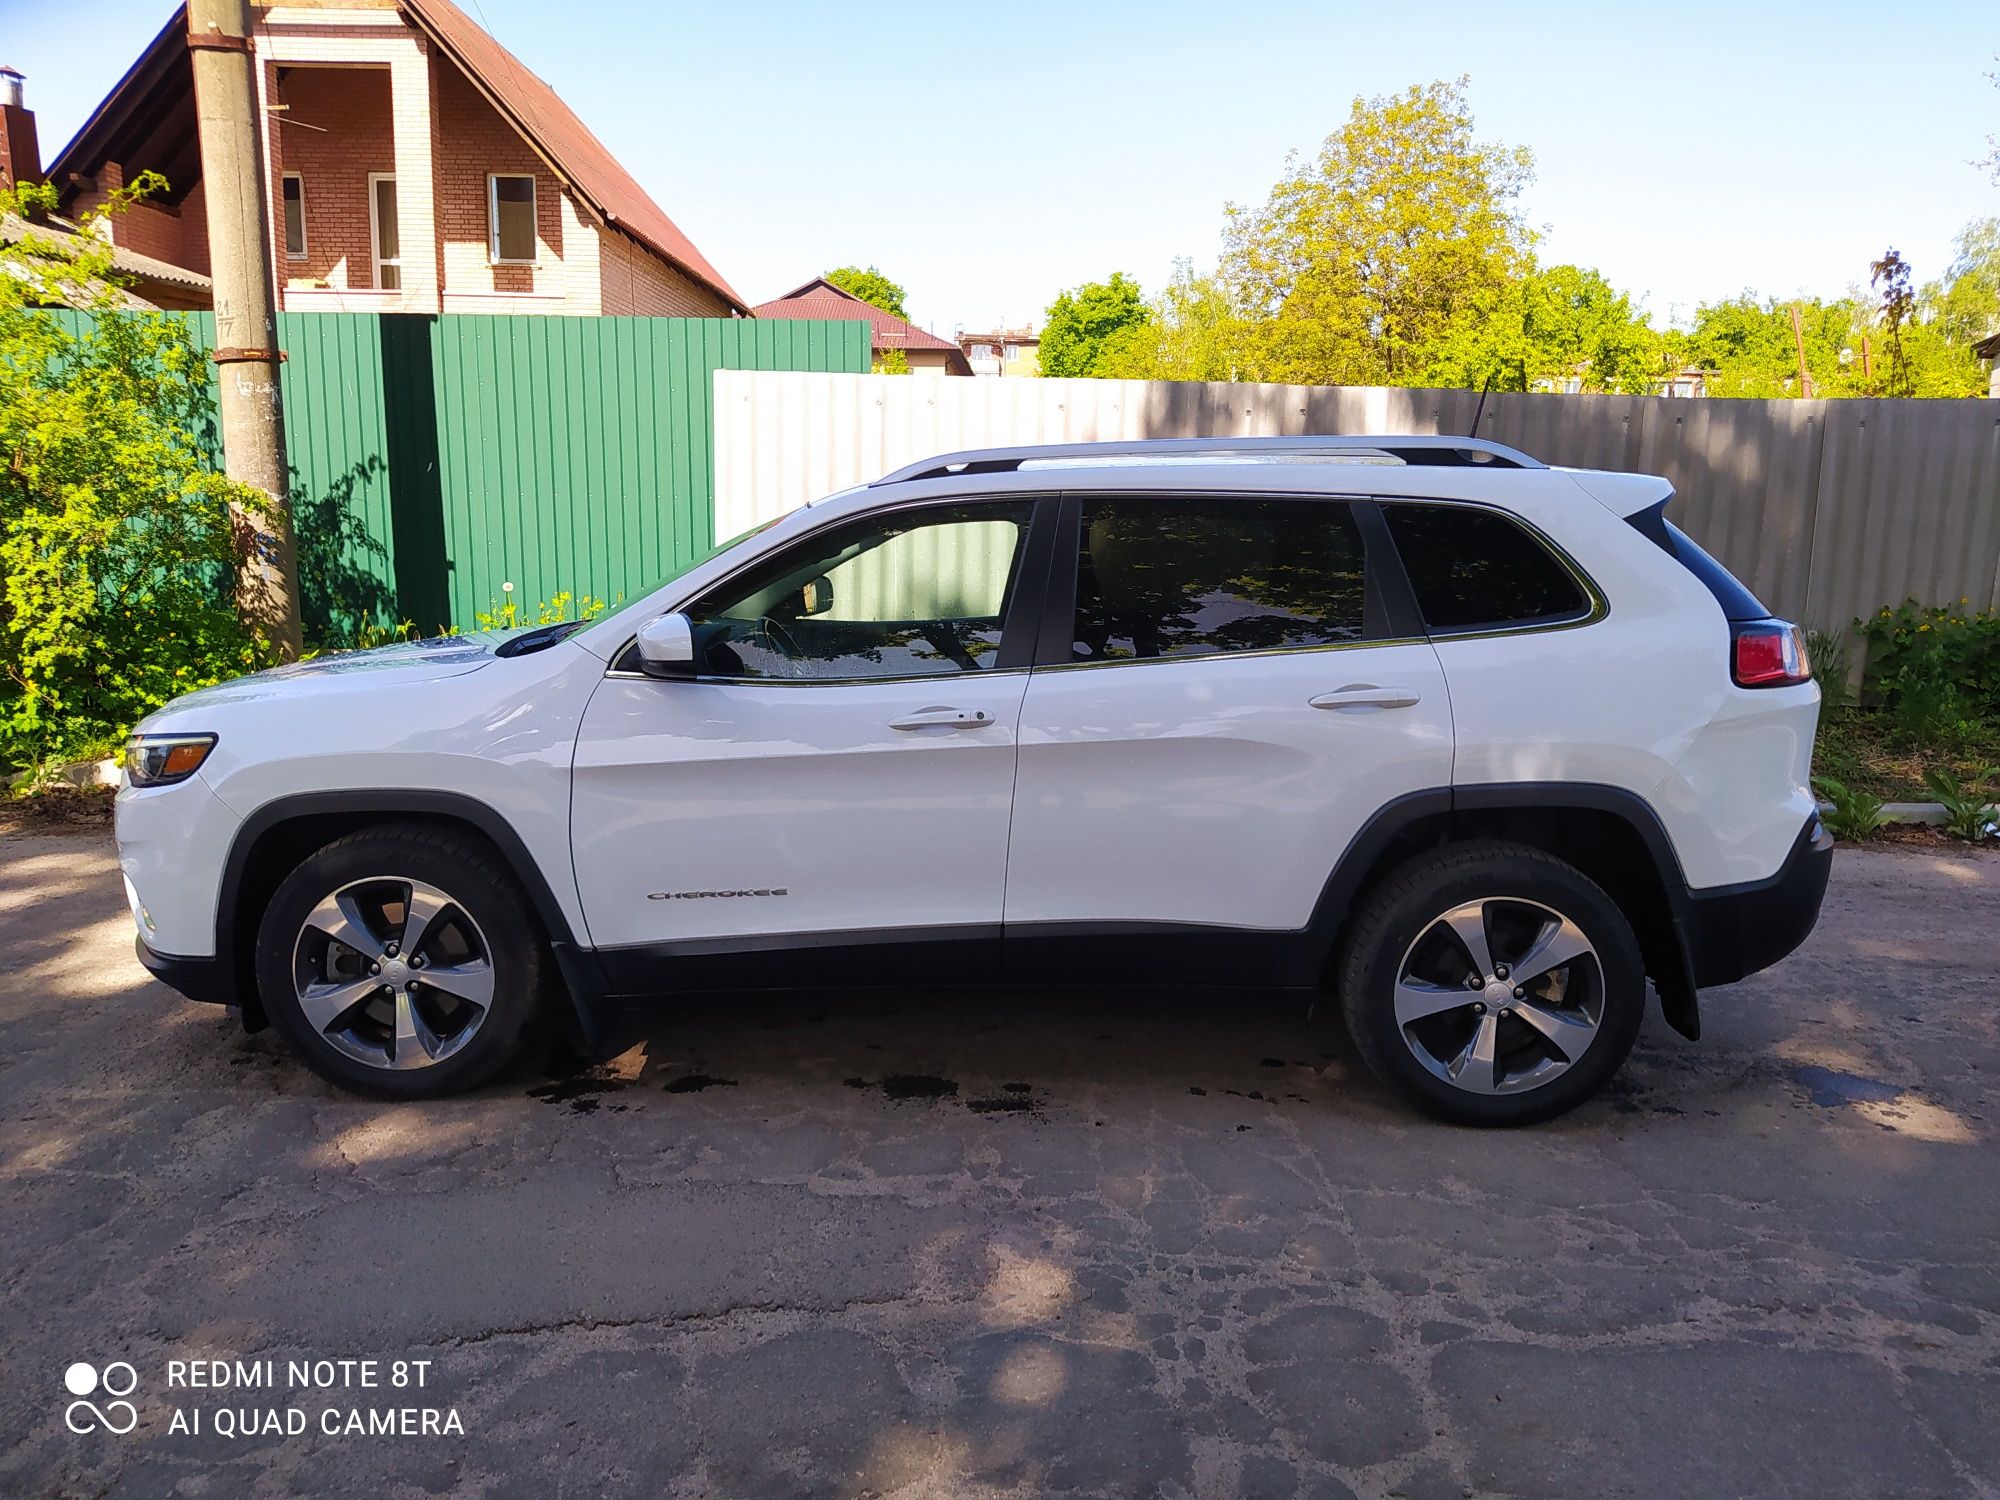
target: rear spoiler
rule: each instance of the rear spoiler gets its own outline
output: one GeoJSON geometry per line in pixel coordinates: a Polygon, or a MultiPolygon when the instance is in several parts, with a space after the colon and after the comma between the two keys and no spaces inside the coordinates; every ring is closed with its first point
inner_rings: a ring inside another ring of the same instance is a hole
{"type": "Polygon", "coordinates": [[[1563,470],[1582,490],[1621,518],[1629,518],[1638,513],[1663,504],[1674,495],[1673,485],[1666,479],[1658,476],[1594,470],[1563,470]]]}

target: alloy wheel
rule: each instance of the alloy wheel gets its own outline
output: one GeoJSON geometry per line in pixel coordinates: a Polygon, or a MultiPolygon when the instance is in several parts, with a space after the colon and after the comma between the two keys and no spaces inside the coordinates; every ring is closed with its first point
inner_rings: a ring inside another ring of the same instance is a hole
{"type": "Polygon", "coordinates": [[[1473,1095],[1516,1094],[1542,1087],[1576,1064],[1596,1039],[1604,1016],[1604,975],[1597,951],[1579,927],[1563,914],[1541,903],[1510,897],[1487,897],[1458,904],[1432,921],[1407,949],[1398,968],[1394,999],[1397,1032],[1418,1062],[1431,1074],[1473,1095]]]}
{"type": "Polygon", "coordinates": [[[473,917],[451,896],[434,885],[404,877],[380,876],[349,882],[325,896],[306,917],[294,945],[293,966],[296,997],[306,1021],[323,1040],[343,1054],[372,1067],[400,1071],[432,1066],[458,1053],[475,1035],[491,1008],[496,980],[491,950],[473,917]]]}

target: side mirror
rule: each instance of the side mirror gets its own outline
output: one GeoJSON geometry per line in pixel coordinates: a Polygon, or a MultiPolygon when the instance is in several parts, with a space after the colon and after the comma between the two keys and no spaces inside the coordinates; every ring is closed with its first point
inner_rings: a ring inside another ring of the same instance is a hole
{"type": "Polygon", "coordinates": [[[638,631],[636,644],[640,667],[647,675],[660,678],[688,678],[695,674],[695,654],[692,626],[687,614],[669,613],[646,622],[638,631]]]}
{"type": "Polygon", "coordinates": [[[820,575],[807,582],[801,589],[801,614],[804,618],[829,613],[834,606],[834,593],[832,584],[826,576],[820,575]]]}

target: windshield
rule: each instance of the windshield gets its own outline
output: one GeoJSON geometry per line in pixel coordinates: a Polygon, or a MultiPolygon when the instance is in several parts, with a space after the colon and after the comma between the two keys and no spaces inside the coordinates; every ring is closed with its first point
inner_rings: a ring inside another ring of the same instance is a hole
{"type": "Polygon", "coordinates": [[[688,573],[768,530],[785,517],[779,516],[759,524],[716,545],[705,552],[687,561],[672,571],[650,582],[632,597],[643,599],[688,573]]]}

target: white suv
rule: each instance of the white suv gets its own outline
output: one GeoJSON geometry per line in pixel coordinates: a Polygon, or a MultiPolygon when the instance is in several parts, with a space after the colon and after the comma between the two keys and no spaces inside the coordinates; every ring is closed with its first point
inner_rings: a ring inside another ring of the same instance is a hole
{"type": "Polygon", "coordinates": [[[138,726],[118,802],[118,841],[144,964],[190,997],[239,1004],[247,1026],[274,1023],[307,1066],[344,1087],[405,1098],[466,1089],[504,1065],[544,1005],[601,1047],[619,1007],[693,988],[967,981],[1269,984],[1334,994],[1361,1055],[1418,1106],[1465,1122],[1514,1123],[1566,1110],[1604,1084],[1633,1044],[1650,975],[1671,1025],[1697,1036],[1696,988],[1734,981],[1790,953],[1816,921],[1832,855],[1807,782],[1818,701],[1800,638],[1664,518],[1671,486],[1652,476],[1555,469],[1493,443],[1447,438],[1287,438],[1086,445],[946,454],[810,505],[720,549],[628,607],[592,623],[427,641],[289,666],[186,696],[138,726]]]}

